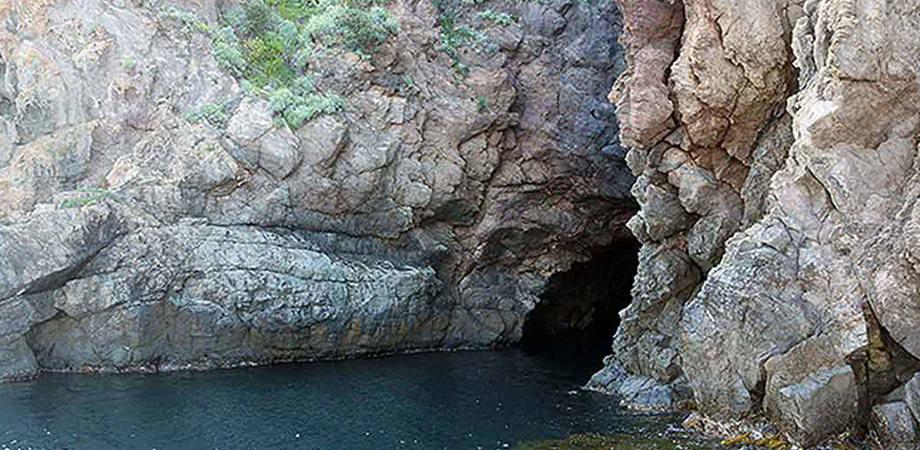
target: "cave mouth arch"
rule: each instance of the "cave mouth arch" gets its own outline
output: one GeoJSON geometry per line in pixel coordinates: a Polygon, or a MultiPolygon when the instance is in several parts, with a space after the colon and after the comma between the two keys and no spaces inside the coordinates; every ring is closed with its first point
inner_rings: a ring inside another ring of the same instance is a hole
{"type": "Polygon", "coordinates": [[[589,260],[573,264],[569,270],[555,274],[550,278],[538,304],[525,318],[520,345],[523,350],[532,352],[575,353],[600,365],[601,358],[610,353],[613,336],[620,321],[619,314],[631,301],[630,291],[638,264],[639,243],[633,238],[620,238],[595,252],[589,260]]]}

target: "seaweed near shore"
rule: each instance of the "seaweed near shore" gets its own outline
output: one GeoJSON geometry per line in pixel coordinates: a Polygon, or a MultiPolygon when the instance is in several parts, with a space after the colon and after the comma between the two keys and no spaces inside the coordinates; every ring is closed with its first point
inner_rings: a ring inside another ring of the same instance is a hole
{"type": "Polygon", "coordinates": [[[649,438],[620,435],[579,434],[563,439],[554,439],[522,443],[515,446],[513,450],[712,450],[722,448],[715,444],[702,442],[676,442],[670,439],[653,437],[649,438]]]}

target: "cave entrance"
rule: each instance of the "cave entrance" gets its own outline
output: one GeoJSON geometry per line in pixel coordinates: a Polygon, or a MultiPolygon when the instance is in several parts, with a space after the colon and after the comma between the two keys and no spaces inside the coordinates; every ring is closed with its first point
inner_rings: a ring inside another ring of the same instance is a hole
{"type": "Polygon", "coordinates": [[[559,273],[551,277],[539,303],[525,318],[521,343],[523,350],[531,352],[552,352],[559,356],[576,357],[600,364],[602,356],[610,353],[613,334],[619,324],[619,312],[631,302],[630,290],[637,270],[639,243],[633,239],[620,239],[596,252],[590,260],[575,264],[567,271],[559,273]]]}

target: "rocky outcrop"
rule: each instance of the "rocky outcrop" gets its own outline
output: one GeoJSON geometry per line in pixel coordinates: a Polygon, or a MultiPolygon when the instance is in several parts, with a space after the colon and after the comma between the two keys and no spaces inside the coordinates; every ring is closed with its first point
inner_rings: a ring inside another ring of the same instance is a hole
{"type": "Polygon", "coordinates": [[[614,108],[604,99],[622,60],[616,42],[620,19],[613,5],[590,2],[490,2],[447,17],[448,2],[392,2],[385,7],[399,25],[372,53],[329,47],[311,55],[312,89],[342,97],[315,97],[326,114],[278,115],[278,98],[259,94],[217,58],[215,34],[238,2],[168,0],[149,2],[0,1],[0,299],[0,378],[29,377],[42,370],[167,370],[342,357],[362,354],[503,345],[519,340],[524,317],[532,310],[549,277],[626,235],[624,223],[634,211],[628,190],[633,181],[617,144],[614,108]]]}
{"type": "Polygon", "coordinates": [[[712,419],[727,421],[765,417],[793,441],[807,447],[844,432],[858,432],[869,426],[885,448],[915,448],[918,415],[891,394],[917,370],[920,278],[916,244],[918,237],[918,89],[920,3],[913,1],[764,0],[751,2],[622,0],[625,34],[622,38],[629,66],[610,97],[619,104],[623,141],[631,147],[627,160],[638,180],[632,189],[642,208],[629,226],[643,244],[632,305],[625,311],[606,370],[594,377],[592,387],[622,393],[624,402],[637,407],[669,408],[692,405],[712,419]]]}

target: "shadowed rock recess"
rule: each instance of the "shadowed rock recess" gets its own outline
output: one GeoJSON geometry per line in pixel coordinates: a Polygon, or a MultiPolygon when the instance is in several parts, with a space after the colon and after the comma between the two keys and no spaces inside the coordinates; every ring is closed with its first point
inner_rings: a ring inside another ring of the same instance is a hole
{"type": "Polygon", "coordinates": [[[920,0],[750,0],[619,0],[624,20],[623,42],[628,67],[609,96],[617,105],[629,167],[638,178],[632,190],[642,209],[628,224],[642,243],[632,305],[625,312],[605,369],[593,378],[591,387],[621,394],[624,404],[639,408],[665,409],[688,406],[721,423],[768,420],[795,443],[808,447],[844,432],[863,433],[883,449],[920,449],[920,376],[916,373],[920,351],[920,178],[917,143],[920,136],[920,0]]]}
{"type": "Polygon", "coordinates": [[[29,377],[44,370],[119,371],[218,367],[408,351],[490,347],[517,343],[525,318],[540,300],[550,278],[630,237],[624,223],[637,211],[628,189],[634,181],[618,145],[614,107],[605,97],[624,63],[617,41],[621,22],[614,3],[564,0],[464,2],[331,0],[316,21],[295,2],[183,0],[143,1],[0,1],[0,294],[0,379],[29,377]],[[282,53],[296,39],[297,54],[282,53]],[[356,4],[361,12],[340,12],[356,4]]]}
{"type": "Polygon", "coordinates": [[[535,308],[526,316],[522,331],[521,345],[528,350],[538,351],[580,352],[587,357],[594,356],[597,362],[609,351],[612,334],[619,324],[619,312],[629,304],[629,294],[636,271],[638,243],[632,238],[614,241],[587,261],[574,264],[566,271],[554,274],[550,279],[535,308]]]}

